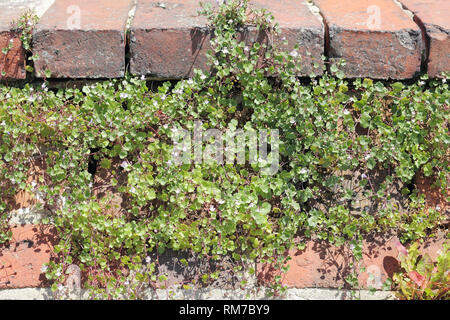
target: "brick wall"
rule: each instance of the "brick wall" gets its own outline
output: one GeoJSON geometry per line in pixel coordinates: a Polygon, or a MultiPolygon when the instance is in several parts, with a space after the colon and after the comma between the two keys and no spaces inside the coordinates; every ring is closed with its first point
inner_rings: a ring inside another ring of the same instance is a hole
{"type": "MultiPolygon", "coordinates": [[[[77,78],[90,79],[123,77],[126,70],[137,76],[161,79],[176,79],[189,77],[194,68],[207,69],[205,52],[210,48],[209,40],[213,33],[208,27],[206,19],[197,13],[199,7],[198,0],[116,0],[79,0],[34,0],[35,7],[40,5],[40,21],[33,33],[33,52],[40,56],[35,63],[35,77],[42,77],[47,69],[51,71],[52,78],[77,78]]],[[[279,23],[282,31],[279,42],[284,39],[289,41],[288,50],[298,43],[303,60],[302,76],[308,76],[313,70],[314,63],[322,64],[322,55],[332,62],[342,58],[347,61],[344,71],[348,77],[370,77],[376,79],[410,79],[427,72],[434,77],[441,73],[450,71],[450,49],[449,22],[450,2],[446,0],[311,0],[252,0],[254,6],[267,8],[279,23]]],[[[0,67],[6,72],[2,79],[24,79],[26,58],[17,35],[10,31],[10,21],[17,18],[24,9],[15,3],[28,3],[24,0],[11,0],[0,4],[0,46],[4,47],[10,40],[14,43],[12,50],[0,60],[0,67]]],[[[254,41],[257,36],[251,29],[242,36],[247,41],[254,41]]],[[[209,0],[214,6],[217,1],[209,0]]]]}
{"type": "MultiPolygon", "coordinates": [[[[41,57],[35,64],[35,76],[39,77],[47,69],[51,70],[52,78],[75,79],[115,78],[124,76],[126,69],[134,75],[160,79],[188,78],[194,68],[206,68],[205,53],[208,48],[211,35],[205,20],[197,14],[197,0],[168,0],[162,1],[138,0],[137,4],[132,0],[79,0],[74,7],[72,0],[49,1],[46,10],[41,10],[41,19],[33,35],[33,51],[41,57]]],[[[282,32],[281,36],[290,42],[286,50],[291,50],[295,44],[300,44],[300,53],[305,56],[302,76],[308,75],[313,69],[314,63],[323,63],[320,56],[324,55],[331,61],[341,58],[348,60],[344,70],[349,77],[368,77],[382,79],[408,79],[428,71],[432,77],[450,71],[450,49],[449,24],[450,0],[339,0],[313,0],[314,4],[301,0],[253,0],[254,5],[268,8],[279,22],[282,32]]],[[[15,196],[15,210],[12,214],[11,227],[13,238],[9,245],[0,248],[0,289],[11,288],[48,287],[40,267],[55,256],[53,249],[59,238],[51,226],[41,224],[40,219],[46,214],[33,209],[38,200],[22,193],[15,196]]],[[[329,288],[341,287],[349,270],[346,248],[333,247],[318,241],[309,241],[304,251],[291,251],[290,269],[283,279],[284,284],[296,288],[324,287],[329,288]]],[[[364,240],[363,261],[366,271],[359,276],[361,287],[377,286],[398,269],[397,254],[391,235],[364,240]],[[369,280],[369,273],[375,274],[369,280]]],[[[12,41],[12,49],[0,62],[0,67],[7,72],[3,79],[25,79],[25,53],[21,47],[17,34],[9,30],[9,22],[20,14],[20,9],[1,3],[0,8],[0,47],[12,41]]],[[[441,234],[422,245],[422,250],[435,257],[446,238],[441,234]]],[[[427,183],[417,182],[431,207],[439,204],[443,210],[448,210],[448,203],[433,196],[433,190],[426,189],[427,183]]],[[[273,278],[278,271],[260,265],[258,275],[261,284],[273,278]]],[[[243,38],[253,42],[256,34],[251,29],[243,38]]]]}

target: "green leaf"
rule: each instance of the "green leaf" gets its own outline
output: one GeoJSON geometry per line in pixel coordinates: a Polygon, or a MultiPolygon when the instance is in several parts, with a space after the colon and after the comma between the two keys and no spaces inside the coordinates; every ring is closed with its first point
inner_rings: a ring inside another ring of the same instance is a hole
{"type": "Polygon", "coordinates": [[[104,158],[100,163],[101,167],[106,169],[110,169],[111,165],[111,161],[112,162],[110,159],[104,158]]]}

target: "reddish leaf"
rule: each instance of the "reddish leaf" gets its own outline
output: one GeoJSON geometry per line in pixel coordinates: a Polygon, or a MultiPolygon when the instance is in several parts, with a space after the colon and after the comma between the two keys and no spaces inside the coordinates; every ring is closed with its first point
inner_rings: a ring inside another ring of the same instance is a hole
{"type": "Polygon", "coordinates": [[[400,242],[398,239],[394,239],[393,241],[395,246],[399,252],[400,253],[406,256],[408,255],[408,253],[406,249],[400,242]]]}
{"type": "Polygon", "coordinates": [[[422,288],[426,287],[425,286],[425,277],[424,277],[417,272],[415,271],[411,271],[409,274],[409,278],[416,283],[416,285],[422,288]]]}

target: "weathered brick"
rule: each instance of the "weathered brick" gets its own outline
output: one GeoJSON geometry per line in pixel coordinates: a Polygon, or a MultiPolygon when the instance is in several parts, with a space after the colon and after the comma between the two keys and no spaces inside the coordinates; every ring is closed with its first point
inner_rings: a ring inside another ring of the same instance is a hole
{"type": "Polygon", "coordinates": [[[80,0],[75,2],[71,0],[58,0],[50,7],[41,19],[33,34],[33,51],[40,56],[35,63],[36,75],[43,76],[46,69],[50,69],[52,78],[112,78],[124,76],[125,68],[125,30],[129,12],[133,4],[133,0],[100,0],[96,1],[80,0]]]}
{"type": "MultiPolygon", "coordinates": [[[[163,6],[156,1],[148,0],[139,0],[131,32],[131,41],[130,45],[131,57],[130,71],[136,75],[146,75],[158,78],[184,78],[190,76],[194,68],[208,70],[206,54],[207,50],[211,48],[209,41],[212,33],[207,27],[207,22],[206,18],[198,14],[199,5],[197,0],[175,0],[165,1],[163,6]]],[[[306,75],[313,71],[314,62],[322,65],[321,57],[323,53],[324,41],[324,32],[322,23],[309,9],[305,2],[292,0],[282,1],[255,0],[251,3],[258,7],[264,7],[274,14],[275,20],[279,22],[282,32],[281,36],[275,39],[279,44],[284,37],[289,43],[285,50],[292,50],[296,43],[300,46],[299,54],[303,57],[303,64],[302,75],[306,75]]],[[[258,35],[254,29],[249,28],[248,32],[242,32],[241,40],[249,43],[266,40],[258,35]]],[[[319,67],[315,72],[320,75],[322,69],[319,67]]]]}
{"type": "Polygon", "coordinates": [[[426,210],[428,211],[431,209],[437,210],[446,215],[446,222],[444,223],[450,224],[450,202],[446,200],[450,198],[450,188],[447,188],[446,193],[443,193],[440,188],[435,185],[435,179],[431,177],[426,177],[422,174],[415,176],[415,183],[418,190],[420,194],[424,195],[425,199],[426,210]]]}
{"type": "Polygon", "coordinates": [[[121,168],[121,164],[123,161],[118,158],[113,160],[109,169],[106,169],[100,166],[97,169],[94,176],[94,182],[92,190],[94,195],[95,195],[102,205],[102,211],[104,215],[120,216],[125,213],[123,208],[129,200],[128,196],[118,191],[119,186],[127,184],[127,173],[121,168]],[[118,186],[113,184],[113,179],[117,179],[118,186]]]}
{"type": "Polygon", "coordinates": [[[206,52],[210,47],[209,42],[210,32],[206,29],[207,20],[196,12],[200,7],[197,0],[189,0],[185,1],[177,0],[165,1],[163,6],[152,0],[138,0],[137,7],[131,31],[130,51],[131,55],[130,68],[131,73],[137,75],[149,75],[159,78],[183,78],[188,76],[194,68],[206,69],[207,63],[206,52]]]}
{"type": "Polygon", "coordinates": [[[423,27],[427,35],[426,41],[429,43],[428,62],[427,72],[430,76],[434,77],[439,75],[443,72],[450,72],[450,19],[449,15],[450,9],[450,1],[446,0],[399,0],[406,8],[414,13],[416,22],[423,27]]]}
{"type": "MultiPolygon", "coordinates": [[[[262,284],[267,283],[273,280],[274,276],[278,274],[282,275],[282,283],[288,287],[305,288],[319,287],[334,288],[338,288],[346,285],[345,278],[351,273],[352,269],[350,263],[353,261],[351,249],[347,246],[337,247],[322,241],[307,241],[305,249],[301,251],[295,250],[290,251],[289,254],[291,259],[288,263],[290,268],[288,272],[283,274],[267,265],[263,266],[259,266],[258,278],[262,284]]],[[[361,288],[381,288],[382,283],[395,272],[399,272],[398,252],[393,242],[393,238],[387,235],[374,238],[368,238],[363,241],[363,258],[360,263],[360,267],[364,267],[367,270],[359,273],[358,278],[359,284],[361,288]],[[369,274],[374,275],[369,278],[369,274]]],[[[436,258],[446,239],[444,233],[439,233],[436,238],[427,240],[420,247],[421,253],[428,253],[432,259],[436,258]]]]}
{"type": "Polygon", "coordinates": [[[421,30],[403,10],[391,0],[342,0],[338,1],[332,0],[314,0],[324,18],[329,30],[329,42],[326,44],[331,63],[342,58],[348,63],[342,69],[347,77],[368,77],[382,79],[405,79],[414,77],[420,72],[421,58],[423,48],[421,38],[421,30]]]}
{"type": "Polygon", "coordinates": [[[47,286],[48,284],[41,269],[44,263],[48,263],[54,255],[53,247],[57,242],[57,236],[54,228],[44,225],[25,225],[12,228],[13,237],[9,244],[0,246],[0,288],[13,288],[36,287],[47,286]]]}
{"type": "Polygon", "coordinates": [[[319,14],[315,15],[309,7],[306,1],[292,0],[280,0],[276,1],[270,0],[256,0],[251,3],[260,8],[265,8],[273,14],[275,21],[279,23],[281,34],[273,41],[285,51],[290,52],[294,49],[295,45],[299,46],[298,53],[301,57],[302,68],[300,76],[305,76],[313,72],[317,75],[322,74],[323,61],[322,57],[324,53],[325,30],[319,14]],[[282,44],[285,40],[289,43],[286,45],[282,44]],[[314,68],[316,62],[318,67],[314,68]]]}
{"type": "Polygon", "coordinates": [[[11,40],[12,44],[12,49],[5,55],[0,50],[0,79],[26,79],[25,65],[26,59],[24,50],[18,33],[11,31],[11,22],[19,17],[23,9],[17,6],[7,3],[0,3],[0,49],[8,47],[11,40]]]}
{"type": "Polygon", "coordinates": [[[43,183],[39,181],[45,176],[45,158],[41,157],[33,160],[29,165],[26,182],[28,186],[32,186],[33,190],[33,195],[25,190],[19,190],[12,196],[5,199],[8,206],[9,214],[9,225],[36,224],[40,223],[43,219],[49,215],[49,210],[44,208],[44,201],[40,196],[38,189],[43,183]]]}

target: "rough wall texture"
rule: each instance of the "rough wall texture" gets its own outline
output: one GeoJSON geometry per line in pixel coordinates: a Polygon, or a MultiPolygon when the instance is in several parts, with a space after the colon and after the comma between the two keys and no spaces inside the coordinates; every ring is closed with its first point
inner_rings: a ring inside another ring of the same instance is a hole
{"type": "MultiPolygon", "coordinates": [[[[52,78],[79,78],[90,79],[123,77],[126,69],[135,75],[163,79],[176,79],[190,77],[195,68],[208,69],[206,51],[211,48],[210,41],[215,34],[207,25],[206,19],[198,14],[200,7],[198,0],[168,0],[164,1],[146,0],[94,1],[84,0],[74,3],[70,0],[11,0],[0,5],[0,46],[5,47],[12,39],[13,45],[9,53],[0,57],[0,69],[6,72],[0,79],[25,79],[26,55],[20,45],[18,34],[10,32],[10,22],[18,18],[25,7],[35,6],[42,17],[33,34],[33,52],[39,54],[39,59],[35,64],[35,76],[44,78],[46,70],[50,70],[52,78]]],[[[286,0],[280,1],[254,0],[250,3],[256,7],[265,8],[272,12],[281,29],[281,35],[273,40],[290,53],[296,43],[299,47],[298,53],[302,58],[302,70],[299,76],[322,73],[323,55],[332,63],[340,59],[348,61],[343,69],[347,77],[369,77],[377,79],[409,79],[426,72],[435,77],[450,70],[450,45],[448,12],[450,3],[446,0],[340,0],[286,0]],[[288,45],[284,46],[283,41],[288,40],[288,45]]],[[[268,39],[250,27],[240,36],[247,44],[268,39]]],[[[216,1],[208,0],[214,6],[216,1]]]]}

